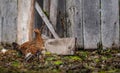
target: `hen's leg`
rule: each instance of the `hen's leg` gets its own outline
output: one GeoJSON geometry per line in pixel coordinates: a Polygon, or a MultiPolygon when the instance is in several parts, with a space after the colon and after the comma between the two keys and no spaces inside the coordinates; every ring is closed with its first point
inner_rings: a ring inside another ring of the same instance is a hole
{"type": "Polygon", "coordinates": [[[40,59],[41,51],[40,53],[39,49],[36,53],[36,55],[39,62],[40,59]]]}
{"type": "Polygon", "coordinates": [[[31,53],[27,53],[25,56],[25,61],[28,62],[33,56],[33,54],[31,53]]]}

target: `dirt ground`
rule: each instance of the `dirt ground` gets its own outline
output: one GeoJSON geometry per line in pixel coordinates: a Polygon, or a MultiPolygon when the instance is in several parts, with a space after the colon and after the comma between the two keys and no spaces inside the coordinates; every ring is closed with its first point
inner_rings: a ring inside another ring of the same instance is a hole
{"type": "MultiPolygon", "coordinates": [[[[24,57],[18,52],[14,50],[11,49],[13,48],[9,45],[3,47],[8,48],[10,49],[5,53],[0,53],[0,73],[119,73],[120,71],[120,49],[109,49],[105,50],[97,49],[99,50],[90,51],[82,50],[76,51],[75,55],[69,56],[62,56],[54,54],[49,53],[51,52],[46,52],[45,55],[44,61],[41,61],[36,58],[36,57],[32,59],[28,62],[26,62],[24,61],[24,57]]],[[[4,46],[0,46],[0,49],[4,48],[2,47],[4,46]]]]}

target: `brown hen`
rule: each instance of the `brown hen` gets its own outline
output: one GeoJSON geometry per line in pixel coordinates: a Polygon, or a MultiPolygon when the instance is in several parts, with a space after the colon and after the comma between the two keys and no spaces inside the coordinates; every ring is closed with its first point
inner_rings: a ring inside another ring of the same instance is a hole
{"type": "Polygon", "coordinates": [[[42,39],[40,31],[38,29],[34,29],[35,35],[35,39],[31,40],[33,41],[28,41],[19,46],[19,47],[15,45],[17,44],[13,43],[14,48],[16,49],[16,47],[18,51],[19,50],[24,56],[25,54],[25,59],[28,60],[34,55],[34,56],[38,54],[38,53],[41,54],[43,53],[41,53],[44,49],[45,51],[44,44],[43,39],[42,39]]]}

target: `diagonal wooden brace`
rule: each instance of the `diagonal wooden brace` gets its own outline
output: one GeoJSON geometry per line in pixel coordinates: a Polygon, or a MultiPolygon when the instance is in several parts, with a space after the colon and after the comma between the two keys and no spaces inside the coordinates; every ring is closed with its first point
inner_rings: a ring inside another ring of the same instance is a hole
{"type": "Polygon", "coordinates": [[[35,3],[35,7],[41,17],[47,26],[50,31],[53,35],[55,39],[58,39],[59,37],[55,31],[52,25],[48,19],[47,17],[42,10],[42,9],[36,1],[35,3]]]}

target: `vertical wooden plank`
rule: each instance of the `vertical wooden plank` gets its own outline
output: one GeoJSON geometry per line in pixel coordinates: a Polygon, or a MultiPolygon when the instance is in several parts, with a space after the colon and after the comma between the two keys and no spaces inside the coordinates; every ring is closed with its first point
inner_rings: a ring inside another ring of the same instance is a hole
{"type": "Polygon", "coordinates": [[[17,18],[17,0],[1,0],[1,5],[0,3],[1,11],[1,21],[2,19],[1,24],[1,26],[2,30],[1,28],[2,34],[2,42],[9,42],[7,43],[15,42],[17,37],[16,38],[17,32],[17,24],[16,26],[17,20],[16,22],[17,18]]]}
{"type": "Polygon", "coordinates": [[[82,0],[83,2],[83,26],[84,40],[84,48],[87,49],[96,49],[97,47],[97,45],[100,41],[100,11],[99,13],[100,6],[100,2],[99,1],[101,0],[82,0]]]}
{"type": "MultiPolygon", "coordinates": [[[[2,31],[2,28],[1,27],[2,23],[1,14],[0,15],[0,42],[1,44],[2,33],[1,35],[2,31]]],[[[0,10],[1,12],[1,8],[0,10]]]]}
{"type": "Polygon", "coordinates": [[[58,0],[51,0],[50,5],[50,20],[53,25],[53,26],[56,31],[57,18],[58,5],[58,0]]]}
{"type": "Polygon", "coordinates": [[[119,47],[117,46],[119,46],[119,0],[101,0],[101,20],[102,26],[101,24],[102,38],[102,43],[104,48],[109,48],[113,46],[119,47]]]}
{"type": "Polygon", "coordinates": [[[77,45],[76,43],[77,48],[83,48],[83,37],[82,33],[83,35],[82,22],[82,0],[66,0],[66,16],[67,24],[66,22],[67,26],[67,36],[70,37],[76,37],[77,39],[77,45]]]}
{"type": "Polygon", "coordinates": [[[17,38],[17,42],[20,44],[24,43],[24,42],[32,39],[32,31],[33,33],[32,29],[34,22],[34,0],[18,0],[18,25],[17,23],[18,31],[17,38]]]}
{"type": "MultiPolygon", "coordinates": [[[[37,11],[35,9],[35,23],[34,27],[40,29],[42,25],[42,20],[37,11]]],[[[37,1],[42,8],[43,6],[43,1],[45,0],[37,0],[37,1]]]]}
{"type": "Polygon", "coordinates": [[[1,28],[2,24],[2,17],[1,10],[2,12],[1,5],[2,0],[0,0],[0,43],[1,45],[1,41],[2,35],[1,37],[2,30],[2,26],[1,28]]]}
{"type": "Polygon", "coordinates": [[[44,0],[43,4],[43,8],[46,13],[49,14],[50,10],[50,0],[44,0]]]}
{"type": "MultiPolygon", "coordinates": [[[[49,20],[50,10],[50,0],[44,0],[43,3],[43,9],[49,20]]],[[[42,33],[50,37],[52,36],[49,30],[46,25],[45,25],[42,32],[44,32],[42,33]]],[[[43,24],[45,24],[44,21],[43,24]]]]}
{"type": "Polygon", "coordinates": [[[61,37],[66,37],[66,29],[67,31],[66,26],[66,16],[65,18],[66,14],[66,0],[59,0],[58,3],[58,10],[57,14],[58,12],[57,17],[57,22],[56,29],[57,27],[56,31],[59,35],[61,37]]]}
{"type": "Polygon", "coordinates": [[[4,0],[0,0],[0,44],[2,41],[2,28],[3,22],[2,17],[3,19],[2,15],[3,17],[2,13],[3,3],[4,0]]]}

